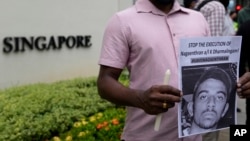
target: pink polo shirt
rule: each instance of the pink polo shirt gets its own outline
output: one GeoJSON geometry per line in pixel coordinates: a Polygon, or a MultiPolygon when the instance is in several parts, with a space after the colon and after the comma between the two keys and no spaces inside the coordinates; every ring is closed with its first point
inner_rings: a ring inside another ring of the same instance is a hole
{"type": "MultiPolygon", "coordinates": [[[[159,10],[148,0],[137,0],[136,4],[129,8],[115,14],[110,20],[106,28],[104,35],[99,64],[123,69],[123,68],[127,67],[130,73],[130,87],[136,89],[145,90],[156,84],[162,84],[165,72],[168,68],[171,70],[171,76],[168,84],[178,88],[178,56],[179,44],[180,38],[187,37],[194,37],[207,36],[210,34],[208,25],[202,14],[193,10],[182,8],[177,1],[168,15],[159,10]]],[[[126,122],[122,136],[125,141],[201,141],[201,136],[198,135],[184,138],[178,138],[178,119],[177,110],[178,104],[176,103],[175,107],[170,109],[162,115],[162,120],[159,131],[154,131],[155,116],[146,114],[143,110],[132,107],[127,107],[127,113],[126,122]]]]}

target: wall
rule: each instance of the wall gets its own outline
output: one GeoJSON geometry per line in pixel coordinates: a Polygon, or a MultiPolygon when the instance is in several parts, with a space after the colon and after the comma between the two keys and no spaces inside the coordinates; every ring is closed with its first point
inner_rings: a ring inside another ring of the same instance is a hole
{"type": "Polygon", "coordinates": [[[97,76],[98,72],[98,59],[102,38],[104,28],[111,15],[120,10],[132,5],[133,1],[131,0],[102,0],[98,1],[88,0],[2,0],[0,3],[0,16],[1,22],[0,31],[0,38],[1,42],[0,46],[1,50],[0,57],[0,89],[20,85],[41,82],[50,82],[82,76],[97,76]],[[19,47],[22,45],[20,36],[27,39],[42,37],[46,41],[39,42],[40,46],[43,43],[48,45],[52,36],[56,39],[60,36],[64,37],[91,36],[90,41],[92,45],[89,47],[83,47],[79,48],[75,47],[69,48],[64,44],[60,49],[52,49],[52,47],[45,50],[32,49],[26,48],[24,52],[20,50],[15,52],[14,48],[18,46],[14,42],[18,40],[19,47]],[[8,45],[3,41],[8,38],[8,43],[13,47],[12,51],[4,52],[8,45]]]}

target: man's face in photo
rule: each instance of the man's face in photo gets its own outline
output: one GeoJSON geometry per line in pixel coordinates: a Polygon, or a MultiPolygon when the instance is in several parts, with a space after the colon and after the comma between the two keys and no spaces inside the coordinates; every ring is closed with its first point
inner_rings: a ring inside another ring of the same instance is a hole
{"type": "Polygon", "coordinates": [[[193,110],[194,118],[194,122],[200,127],[206,129],[215,128],[220,118],[224,116],[227,111],[228,107],[227,98],[227,92],[226,87],[222,81],[211,78],[209,78],[201,83],[198,88],[195,95],[195,100],[193,104],[194,112],[193,110]]]}

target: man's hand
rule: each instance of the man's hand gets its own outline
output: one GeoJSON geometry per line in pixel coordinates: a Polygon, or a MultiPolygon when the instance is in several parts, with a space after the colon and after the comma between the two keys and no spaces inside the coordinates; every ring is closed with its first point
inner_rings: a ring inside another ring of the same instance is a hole
{"type": "Polygon", "coordinates": [[[181,101],[181,97],[182,95],[180,90],[173,87],[169,85],[157,85],[153,86],[144,92],[137,94],[137,96],[139,100],[139,105],[136,105],[141,108],[148,114],[155,115],[164,112],[168,111],[168,109],[174,107],[176,102],[180,102],[181,101]],[[168,106],[167,107],[169,108],[163,108],[163,103],[166,102],[168,106]]]}
{"type": "Polygon", "coordinates": [[[237,85],[237,94],[238,94],[240,98],[250,98],[250,72],[246,72],[245,74],[240,77],[238,82],[237,85]]]}

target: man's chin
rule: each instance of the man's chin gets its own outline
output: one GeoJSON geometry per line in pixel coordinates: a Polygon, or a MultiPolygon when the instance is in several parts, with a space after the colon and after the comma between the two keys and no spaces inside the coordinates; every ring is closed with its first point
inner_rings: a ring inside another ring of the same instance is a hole
{"type": "Polygon", "coordinates": [[[203,120],[201,124],[199,125],[203,128],[206,129],[210,129],[214,127],[215,127],[216,123],[215,125],[214,119],[213,121],[209,120],[203,120]]]}

